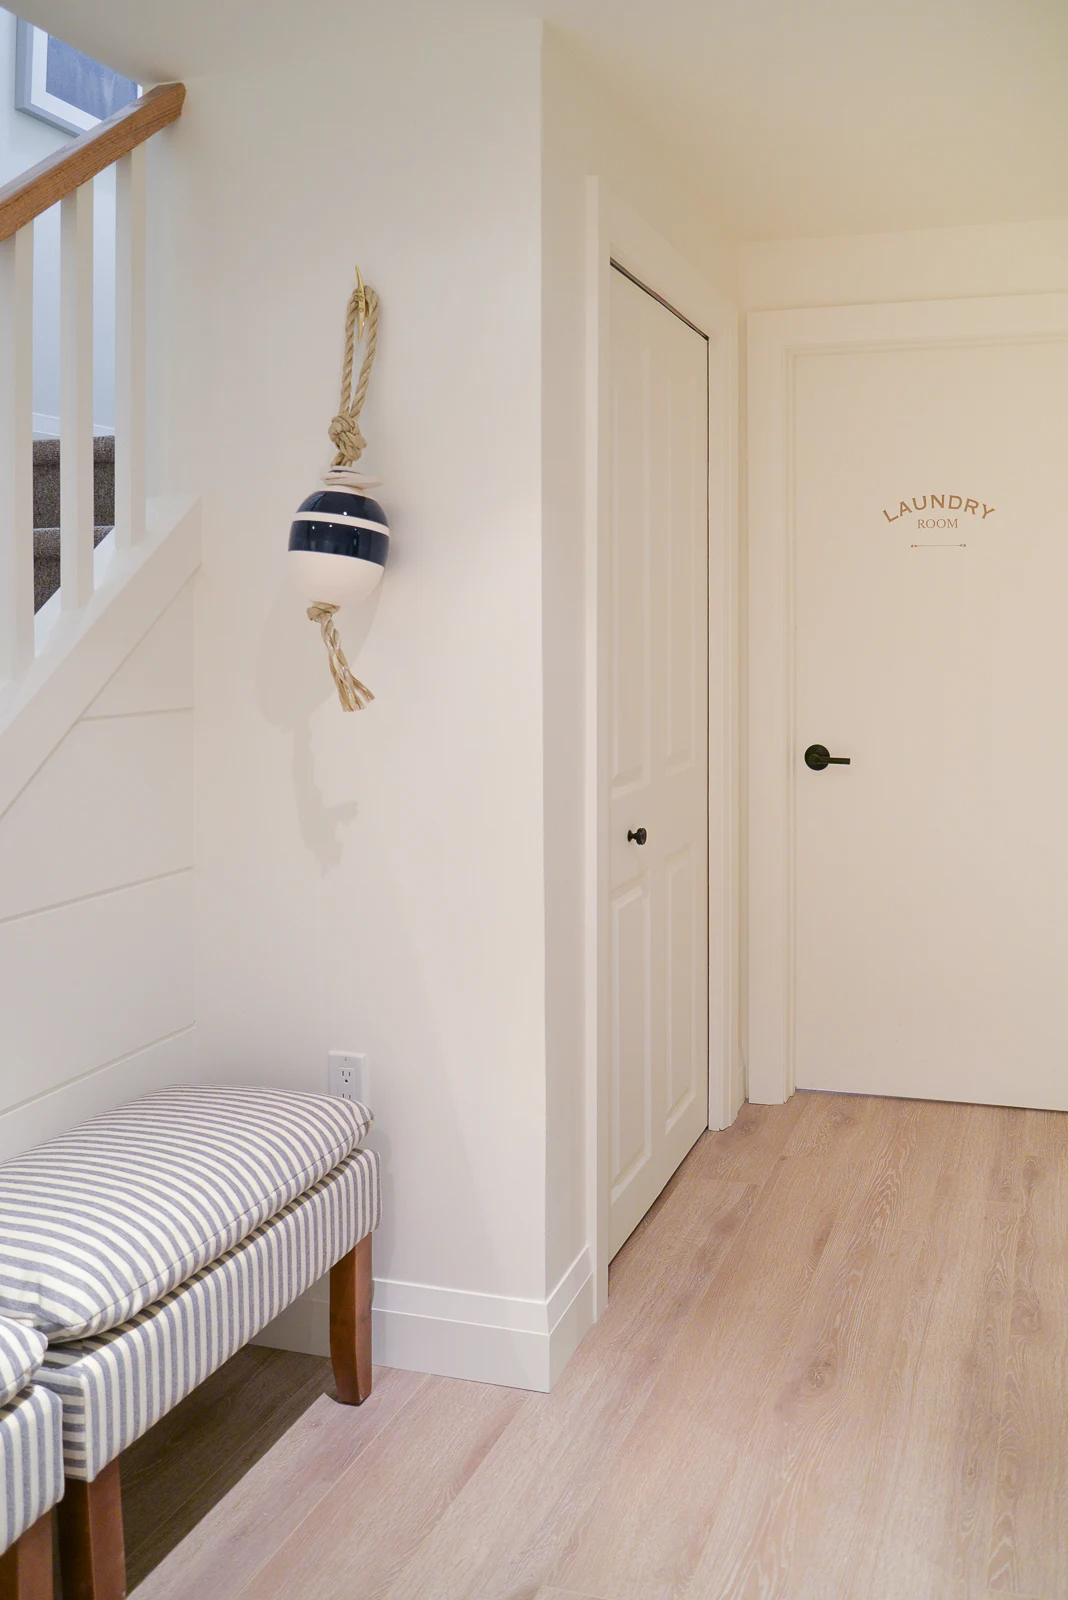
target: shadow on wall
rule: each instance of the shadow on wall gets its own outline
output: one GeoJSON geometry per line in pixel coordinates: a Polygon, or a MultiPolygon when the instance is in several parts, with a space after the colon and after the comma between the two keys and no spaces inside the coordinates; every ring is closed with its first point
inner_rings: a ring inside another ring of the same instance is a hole
{"type": "MultiPolygon", "coordinates": [[[[484,1135],[464,1111],[464,1091],[471,1064],[464,1057],[453,1080],[448,1064],[455,1054],[450,1019],[442,1017],[436,974],[426,967],[436,961],[436,947],[425,942],[426,909],[419,884],[414,885],[396,857],[406,854],[403,839],[377,839],[371,862],[372,901],[382,909],[376,920],[374,944],[404,981],[403,1049],[397,1049],[392,1024],[364,1038],[376,1061],[377,1084],[369,1095],[377,1120],[369,1141],[382,1157],[383,1220],[376,1241],[376,1273],[388,1280],[399,1231],[412,1228],[410,1193],[400,1194],[394,1180],[394,1126],[413,1136],[412,1106],[418,1104],[434,1150],[446,1150],[449,1190],[466,1198],[475,1219],[466,1236],[465,1250],[486,1285],[506,1281],[512,1258],[497,1248],[488,1222],[493,1208],[479,1199],[480,1171],[475,1152],[484,1135]],[[434,1065],[428,1081],[421,1073],[426,1063],[434,1065]]],[[[256,704],[270,725],[292,738],[291,773],[301,839],[324,876],[341,866],[348,846],[347,832],[360,814],[359,788],[366,744],[358,737],[362,717],[377,715],[374,703],[366,713],[341,711],[319,629],[306,618],[301,598],[285,580],[279,586],[263,623],[256,666],[256,704]]],[[[351,922],[341,921],[341,940],[324,931],[319,961],[322,986],[318,1003],[338,1027],[353,993],[351,922]]],[[[367,601],[340,617],[345,651],[358,674],[358,658],[375,623],[383,585],[367,601]]],[[[497,1043],[504,1071],[513,1054],[513,1042],[506,1034],[497,1043]]],[[[292,1078],[284,1066],[271,1080],[291,1087],[292,1078]]],[[[264,1066],[258,1061],[249,1077],[262,1080],[264,1066]]],[[[416,1149],[423,1150],[421,1127],[414,1129],[416,1149]]]]}
{"type": "MultiPolygon", "coordinates": [[[[340,780],[332,787],[353,793],[352,799],[328,800],[320,781],[315,754],[317,725],[326,716],[348,722],[375,711],[344,713],[338,702],[319,628],[306,619],[302,600],[287,582],[281,585],[263,626],[257,674],[257,703],[270,723],[293,736],[291,767],[301,838],[324,874],[340,865],[345,845],[344,832],[360,813],[355,793],[360,746],[351,741],[340,747],[340,780]]],[[[343,645],[350,660],[355,662],[375,621],[381,591],[377,589],[370,599],[341,618],[343,645]]]]}

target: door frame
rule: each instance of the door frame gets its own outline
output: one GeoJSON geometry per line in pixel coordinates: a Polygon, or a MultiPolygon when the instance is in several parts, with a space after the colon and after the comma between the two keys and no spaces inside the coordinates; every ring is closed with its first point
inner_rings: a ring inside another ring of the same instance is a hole
{"type": "Polygon", "coordinates": [[[609,540],[607,496],[602,492],[610,459],[610,275],[615,263],[707,337],[709,370],[708,701],[709,1127],[723,1128],[734,1119],[745,1095],[738,1036],[738,717],[737,713],[738,507],[737,497],[738,309],[598,178],[587,179],[586,405],[585,414],[586,497],[585,538],[586,621],[585,926],[587,1225],[591,1251],[596,1318],[607,1304],[610,1186],[609,972],[607,915],[608,843],[606,631],[602,604],[609,540]]]}
{"type": "Polygon", "coordinates": [[[817,354],[1013,343],[1068,336],[1068,294],[1030,295],[749,313],[747,321],[748,475],[748,796],[748,1091],[751,1102],[783,1103],[794,1092],[796,1048],[796,843],[795,806],[797,770],[795,561],[796,533],[793,513],[795,372],[798,358],[817,354]]]}

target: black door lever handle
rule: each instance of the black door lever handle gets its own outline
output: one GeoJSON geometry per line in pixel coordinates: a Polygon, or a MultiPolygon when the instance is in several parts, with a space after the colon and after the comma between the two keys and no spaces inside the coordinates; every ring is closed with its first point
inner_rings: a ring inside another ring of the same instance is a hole
{"type": "Polygon", "coordinates": [[[805,752],[804,758],[807,766],[812,770],[821,771],[831,764],[851,764],[851,758],[833,757],[825,746],[820,744],[812,744],[805,752]]]}

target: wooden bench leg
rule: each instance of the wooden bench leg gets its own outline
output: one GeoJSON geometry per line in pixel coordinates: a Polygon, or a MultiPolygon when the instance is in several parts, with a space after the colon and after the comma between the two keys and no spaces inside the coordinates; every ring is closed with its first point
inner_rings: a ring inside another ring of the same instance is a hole
{"type": "Polygon", "coordinates": [[[119,1462],[116,1458],[91,1482],[68,1479],[64,1496],[58,1507],[60,1561],[64,1600],[122,1600],[126,1593],[125,1559],[119,1462]]]}
{"type": "Polygon", "coordinates": [[[372,1385],[372,1327],[371,1310],[373,1290],[372,1261],[372,1235],[367,1235],[330,1270],[330,1347],[338,1401],[348,1405],[359,1405],[370,1396],[372,1385]]]}
{"type": "Polygon", "coordinates": [[[50,1511],[37,1520],[0,1558],[0,1600],[53,1600],[53,1544],[52,1515],[50,1511]]]}

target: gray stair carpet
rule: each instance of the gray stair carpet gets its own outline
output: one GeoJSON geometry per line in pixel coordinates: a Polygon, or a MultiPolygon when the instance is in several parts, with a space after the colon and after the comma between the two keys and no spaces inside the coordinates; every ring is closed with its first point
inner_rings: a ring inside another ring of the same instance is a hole
{"type": "MultiPolygon", "coordinates": [[[[60,444],[58,439],[38,439],[33,442],[34,575],[35,611],[58,589],[60,582],[60,444]]],[[[108,434],[94,438],[94,544],[98,544],[114,524],[114,438],[108,434]]]]}
{"type": "MultiPolygon", "coordinates": [[[[34,611],[38,611],[60,586],[60,528],[34,528],[34,611]]],[[[111,531],[110,525],[94,528],[94,547],[111,531]]]]}

